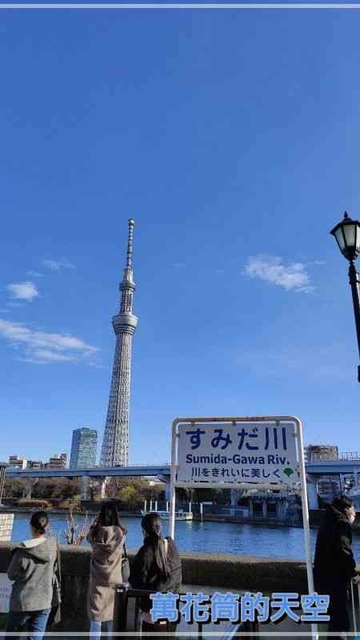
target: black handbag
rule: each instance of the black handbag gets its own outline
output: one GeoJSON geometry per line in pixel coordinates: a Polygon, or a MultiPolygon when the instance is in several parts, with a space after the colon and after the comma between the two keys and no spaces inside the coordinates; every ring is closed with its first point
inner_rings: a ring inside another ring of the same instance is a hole
{"type": "Polygon", "coordinates": [[[130,564],[129,559],[127,555],[125,543],[124,542],[123,549],[123,554],[121,562],[122,577],[122,581],[125,582],[129,582],[130,574],[130,564]]]}

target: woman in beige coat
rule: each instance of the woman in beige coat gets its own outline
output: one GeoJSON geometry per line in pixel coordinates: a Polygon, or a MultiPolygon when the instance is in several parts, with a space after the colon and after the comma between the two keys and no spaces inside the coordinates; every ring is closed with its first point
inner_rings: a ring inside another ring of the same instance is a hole
{"type": "Polygon", "coordinates": [[[113,619],[115,592],[115,585],[122,582],[122,576],[121,567],[125,538],[127,531],[121,523],[116,504],[110,502],[104,504],[90,529],[87,539],[92,548],[88,601],[88,612],[90,620],[90,631],[92,640],[100,639],[102,631],[111,633],[113,619]]]}

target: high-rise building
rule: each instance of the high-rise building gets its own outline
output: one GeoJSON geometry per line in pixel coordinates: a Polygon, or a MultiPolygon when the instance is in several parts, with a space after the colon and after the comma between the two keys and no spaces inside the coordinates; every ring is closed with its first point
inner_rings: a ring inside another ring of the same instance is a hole
{"type": "Polygon", "coordinates": [[[27,468],[32,469],[42,469],[44,468],[44,464],[42,461],[36,460],[28,460],[27,463],[27,468]]]}
{"type": "Polygon", "coordinates": [[[333,445],[324,445],[309,445],[305,447],[305,462],[326,461],[333,461],[338,460],[338,447],[333,445]]]}
{"type": "Polygon", "coordinates": [[[15,455],[13,455],[9,457],[9,464],[14,467],[17,467],[21,469],[25,469],[27,465],[27,460],[21,456],[15,455]]]}
{"type": "Polygon", "coordinates": [[[126,265],[124,271],[124,275],[119,287],[121,293],[119,314],[112,319],[113,328],[116,336],[116,343],[108,408],[101,454],[101,466],[127,466],[129,458],[129,421],[132,349],[132,337],[136,329],[138,320],[133,313],[133,297],[135,289],[133,278],[132,258],[133,250],[133,236],[134,220],[130,219],[129,224],[126,265]]]}
{"type": "Polygon", "coordinates": [[[82,427],[73,431],[72,440],[70,459],[70,468],[87,468],[96,466],[97,445],[97,431],[86,427],[82,427]]]}
{"type": "Polygon", "coordinates": [[[67,465],[67,455],[66,453],[63,453],[59,454],[54,454],[51,458],[50,456],[49,462],[45,464],[45,467],[51,469],[65,469],[67,465]]]}

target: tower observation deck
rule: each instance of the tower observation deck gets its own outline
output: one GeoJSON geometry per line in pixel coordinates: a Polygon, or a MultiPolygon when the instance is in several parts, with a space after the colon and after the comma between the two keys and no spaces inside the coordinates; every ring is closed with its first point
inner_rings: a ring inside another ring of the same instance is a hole
{"type": "Polygon", "coordinates": [[[138,319],[133,313],[133,299],[135,288],[133,277],[133,241],[134,219],[129,219],[126,265],[123,278],[119,286],[120,294],[120,312],[113,318],[112,323],[116,338],[116,342],[106,422],[102,446],[100,463],[102,467],[121,466],[127,466],[129,462],[129,426],[132,354],[132,338],[137,326],[138,319]]]}

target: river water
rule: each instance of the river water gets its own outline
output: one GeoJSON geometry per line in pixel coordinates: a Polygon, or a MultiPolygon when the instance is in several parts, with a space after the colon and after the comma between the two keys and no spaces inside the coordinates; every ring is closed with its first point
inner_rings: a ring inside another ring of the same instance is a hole
{"type": "MultiPolygon", "coordinates": [[[[226,553],[238,555],[247,555],[305,560],[303,530],[299,528],[244,524],[238,523],[181,521],[176,523],[175,540],[180,551],[186,551],[202,553],[226,553]]],[[[142,543],[141,518],[124,518],[123,522],[128,530],[127,541],[128,548],[137,549],[142,543]]],[[[30,537],[28,524],[30,519],[28,514],[16,514],[14,523],[12,541],[21,541],[30,537]]],[[[66,528],[66,520],[64,516],[53,514],[51,518],[51,534],[59,536],[59,542],[65,544],[64,532],[66,528]]],[[[360,562],[360,534],[354,534],[353,549],[356,557],[360,562]]],[[[316,530],[310,530],[313,551],[315,546],[316,530]]],[[[84,516],[75,516],[75,523],[80,526],[84,521],[84,516]]],[[[168,522],[163,522],[164,535],[167,535],[168,522]]]]}

